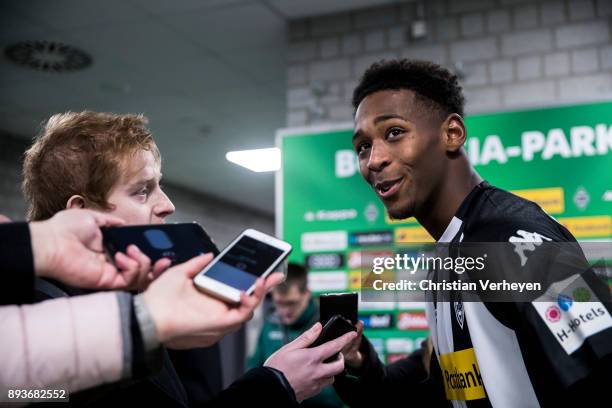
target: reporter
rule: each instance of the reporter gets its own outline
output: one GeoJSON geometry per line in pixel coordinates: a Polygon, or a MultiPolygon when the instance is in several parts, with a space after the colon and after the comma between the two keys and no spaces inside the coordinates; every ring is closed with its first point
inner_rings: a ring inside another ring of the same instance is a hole
{"type": "MultiPolygon", "coordinates": [[[[3,263],[4,278],[0,290],[0,304],[17,304],[28,303],[33,300],[34,276],[46,277],[68,284],[90,289],[131,289],[136,282],[146,278],[149,271],[142,267],[143,262],[138,250],[134,247],[126,254],[118,253],[115,258],[118,269],[106,259],[102,247],[102,236],[99,228],[103,226],[122,225],[123,221],[117,217],[89,210],[79,210],[75,209],[60,212],[46,221],[28,223],[22,222],[12,223],[8,222],[0,223],[0,257],[3,263]]],[[[163,270],[168,266],[168,261],[155,263],[155,272],[163,270]]]]}

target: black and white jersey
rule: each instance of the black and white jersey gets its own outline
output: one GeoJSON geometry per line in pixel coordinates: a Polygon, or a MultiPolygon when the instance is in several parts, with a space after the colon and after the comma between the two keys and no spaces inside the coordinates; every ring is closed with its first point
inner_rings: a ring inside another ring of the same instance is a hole
{"type": "MultiPolygon", "coordinates": [[[[432,376],[443,383],[446,399],[455,407],[493,406],[498,407],[529,407],[546,406],[579,401],[588,404],[612,406],[607,387],[612,386],[612,309],[608,298],[590,297],[591,301],[564,303],[560,308],[556,301],[540,301],[517,303],[463,302],[461,291],[453,292],[443,301],[436,301],[436,292],[428,292],[427,316],[439,368],[432,366],[432,376]],[[603,401],[591,400],[604,397],[603,401]]],[[[568,230],[551,218],[536,204],[482,182],[468,195],[438,242],[500,242],[529,243],[521,250],[516,250],[516,261],[502,265],[510,274],[530,264],[539,273],[549,273],[544,266],[535,265],[530,257],[539,242],[577,242],[568,230]]],[[[435,281],[451,278],[442,271],[430,271],[430,278],[435,281]]]]}

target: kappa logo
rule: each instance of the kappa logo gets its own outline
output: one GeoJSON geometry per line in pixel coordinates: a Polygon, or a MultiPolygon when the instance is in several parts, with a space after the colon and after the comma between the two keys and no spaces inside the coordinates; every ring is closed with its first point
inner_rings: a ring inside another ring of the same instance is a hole
{"type": "Polygon", "coordinates": [[[455,315],[458,323],[462,330],[464,325],[465,315],[464,311],[463,304],[462,302],[454,302],[455,315]]]}
{"type": "Polygon", "coordinates": [[[527,255],[524,253],[527,251],[532,252],[545,241],[552,241],[551,239],[538,233],[534,232],[529,232],[522,230],[517,230],[516,235],[518,236],[512,236],[509,238],[509,242],[513,243],[515,252],[519,255],[521,263],[521,267],[525,265],[527,261],[527,255]]]}

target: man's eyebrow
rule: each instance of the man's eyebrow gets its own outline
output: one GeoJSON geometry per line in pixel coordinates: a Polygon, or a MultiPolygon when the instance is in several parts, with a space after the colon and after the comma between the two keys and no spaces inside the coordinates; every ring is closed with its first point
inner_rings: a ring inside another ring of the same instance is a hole
{"type": "MultiPolygon", "coordinates": [[[[373,120],[375,125],[381,122],[391,119],[401,119],[405,121],[408,121],[408,119],[400,115],[396,114],[388,114],[384,115],[381,115],[377,117],[373,120]]],[[[356,139],[361,136],[361,132],[358,130],[353,134],[352,139],[353,142],[356,139]]]]}
{"type": "Polygon", "coordinates": [[[383,115],[379,116],[374,119],[374,124],[377,124],[384,121],[391,119],[401,119],[406,121],[409,120],[400,115],[396,114],[386,114],[388,115],[383,115]]]}

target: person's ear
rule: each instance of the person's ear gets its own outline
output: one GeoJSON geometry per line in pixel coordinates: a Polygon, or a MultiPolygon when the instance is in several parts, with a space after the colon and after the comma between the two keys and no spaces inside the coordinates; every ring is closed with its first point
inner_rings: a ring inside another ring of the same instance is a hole
{"type": "Polygon", "coordinates": [[[66,207],[66,209],[80,209],[85,208],[85,201],[83,197],[79,195],[72,195],[67,202],[66,207]]]}
{"type": "Polygon", "coordinates": [[[460,115],[453,113],[447,117],[443,124],[444,139],[446,147],[446,151],[450,153],[457,153],[466,142],[467,134],[463,119],[460,115]]]}

